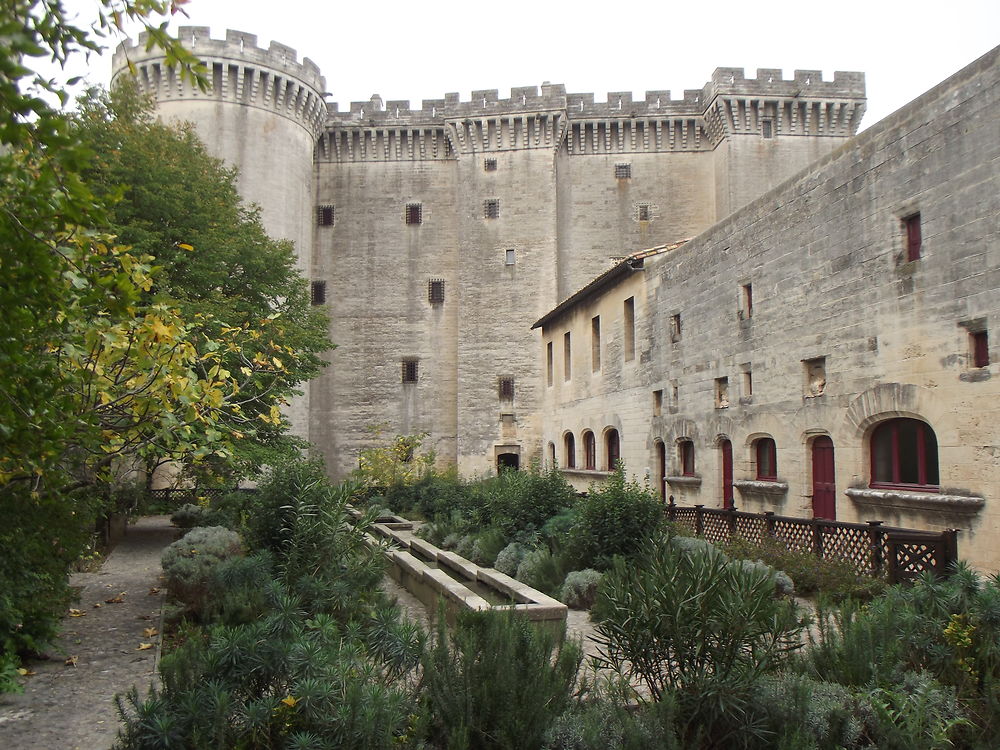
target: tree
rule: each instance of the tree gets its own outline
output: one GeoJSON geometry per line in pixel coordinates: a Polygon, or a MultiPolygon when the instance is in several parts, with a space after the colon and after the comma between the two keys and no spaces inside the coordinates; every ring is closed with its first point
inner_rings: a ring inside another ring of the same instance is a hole
{"type": "Polygon", "coordinates": [[[119,239],[139,253],[153,255],[162,268],[153,290],[169,297],[200,339],[195,345],[200,356],[218,360],[224,371],[243,376],[238,379],[239,410],[219,413],[219,427],[232,438],[227,471],[250,472],[290,445],[283,422],[273,417],[275,404],[283,404],[300,384],[317,375],[323,364],[319,354],[331,348],[324,309],[310,305],[307,283],[297,271],[292,244],[267,237],[256,208],[244,206],[237,190],[235,171],[209,155],[191,127],[171,127],[154,121],[149,103],[130,84],[109,93],[92,90],[82,98],[73,133],[96,154],[81,175],[93,192],[111,203],[110,226],[119,239]],[[245,332],[240,343],[217,349],[215,344],[239,331],[245,332]]]}
{"type": "MultiPolygon", "coordinates": [[[[280,402],[293,386],[314,371],[320,343],[303,333],[303,343],[285,337],[283,314],[295,321],[303,306],[256,308],[261,315],[226,319],[215,314],[226,309],[207,288],[199,306],[196,294],[172,300],[166,271],[158,271],[144,246],[134,251],[114,243],[112,190],[92,190],[85,179],[94,152],[80,140],[79,128],[42,96],[46,91],[66,104],[65,84],[38,76],[31,63],[44,57],[61,64],[73,56],[98,49],[101,36],[131,17],[143,21],[151,43],[164,47],[168,63],[201,81],[196,61],[160,27],[147,21],[152,15],[175,11],[187,0],[98,0],[98,19],[89,29],[68,22],[60,0],[11,0],[0,6],[0,249],[0,313],[5,324],[0,335],[0,501],[5,521],[0,527],[0,691],[12,688],[14,668],[21,651],[39,649],[54,633],[67,596],[66,572],[89,537],[94,506],[78,488],[108,479],[117,467],[133,459],[230,460],[243,438],[280,434],[280,402]]],[[[188,242],[178,242],[177,251],[192,252],[188,242]]]]}

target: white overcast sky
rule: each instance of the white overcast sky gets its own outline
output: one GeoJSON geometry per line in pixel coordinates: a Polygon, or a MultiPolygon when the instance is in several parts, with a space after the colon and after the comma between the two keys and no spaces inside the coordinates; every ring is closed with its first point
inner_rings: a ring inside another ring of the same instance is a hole
{"type": "MultiPolygon", "coordinates": [[[[822,70],[827,81],[835,70],[864,71],[867,77],[868,111],[862,126],[870,126],[1000,43],[1000,0],[907,0],[844,0],[822,3],[744,0],[574,3],[509,0],[498,2],[387,0],[361,2],[297,0],[190,0],[187,19],[176,15],[170,25],[210,26],[213,38],[223,38],[227,27],[256,34],[261,46],[275,39],[320,65],[331,97],[343,109],[378,92],[384,99],[409,99],[416,108],[422,99],[442,98],[446,92],[459,92],[464,102],[474,89],[498,89],[505,98],[511,87],[563,82],[569,92],[594,92],[600,102],[608,91],[632,91],[639,99],[647,89],[668,89],[678,99],[686,88],[701,88],[716,67],[744,67],[749,77],[759,68],[782,68],[787,79],[795,68],[822,70]]],[[[110,77],[110,56],[89,61],[89,80],[104,85],[110,77]]],[[[94,14],[97,0],[65,0],[65,6],[79,11],[81,22],[94,14]]]]}

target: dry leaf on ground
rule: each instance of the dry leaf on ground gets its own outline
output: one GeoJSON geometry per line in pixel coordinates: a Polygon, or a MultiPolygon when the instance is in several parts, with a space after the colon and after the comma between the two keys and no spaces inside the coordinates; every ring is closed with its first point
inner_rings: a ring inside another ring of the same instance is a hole
{"type": "Polygon", "coordinates": [[[75,608],[72,608],[68,610],[71,617],[84,617],[87,613],[75,608]]]}
{"type": "Polygon", "coordinates": [[[71,655],[65,661],[63,665],[76,667],[79,657],[75,655],[71,655]]]}
{"type": "Polygon", "coordinates": [[[137,649],[135,649],[139,651],[146,650],[153,648],[153,644],[151,643],[140,643],[137,649]]]}
{"type": "Polygon", "coordinates": [[[121,592],[116,596],[105,600],[105,603],[124,603],[126,594],[126,592],[121,592]]]}
{"type": "Polygon", "coordinates": [[[149,628],[145,628],[143,632],[145,637],[150,638],[154,637],[158,635],[158,630],[154,626],[149,628]]]}

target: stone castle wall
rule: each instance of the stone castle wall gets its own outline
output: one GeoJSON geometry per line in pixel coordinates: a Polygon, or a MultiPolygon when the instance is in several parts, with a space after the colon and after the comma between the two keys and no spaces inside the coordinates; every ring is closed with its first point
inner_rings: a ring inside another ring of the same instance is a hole
{"type": "MultiPolygon", "coordinates": [[[[674,251],[646,260],[646,267],[600,294],[589,296],[545,324],[539,348],[542,360],[549,341],[556,349],[554,383],[544,391],[543,442],[554,445],[557,465],[565,466],[564,433],[574,432],[580,466],[582,430],[602,431],[613,426],[621,432],[622,456],[631,473],[657,483],[658,442],[666,447],[667,492],[684,504],[722,505],[722,439],[733,441],[737,506],[745,510],[812,516],[811,444],[820,435],[830,436],[835,448],[837,518],[848,521],[879,519],[890,525],[933,529],[960,528],[960,553],[987,570],[1000,567],[995,541],[1000,515],[994,505],[1000,491],[1000,448],[995,427],[1000,419],[996,329],[1000,324],[1000,146],[994,113],[1000,101],[1000,48],[987,55],[891,117],[674,251]],[[935,491],[871,490],[870,437],[876,424],[895,417],[917,418],[932,426],[939,448],[940,488],[935,491]],[[778,482],[756,484],[755,440],[772,437],[777,447],[778,482]],[[600,314],[605,339],[601,374],[588,368],[590,320],[600,314]],[[636,359],[624,360],[623,300],[636,298],[636,359]],[[922,234],[920,258],[907,260],[902,220],[919,213],[922,234]],[[560,346],[565,332],[584,344],[567,383],[561,371],[560,346]],[[992,364],[975,368],[971,333],[988,332],[992,364]],[[696,455],[695,477],[680,477],[678,443],[691,439],[696,455]],[[807,368],[822,358],[822,380],[807,368]],[[722,377],[729,387],[724,404],[718,397],[722,377]],[[752,289],[752,309],[748,309],[744,285],[752,289]],[[682,330],[672,335],[677,314],[682,330]]],[[[582,487],[592,476],[567,472],[582,487]]]]}

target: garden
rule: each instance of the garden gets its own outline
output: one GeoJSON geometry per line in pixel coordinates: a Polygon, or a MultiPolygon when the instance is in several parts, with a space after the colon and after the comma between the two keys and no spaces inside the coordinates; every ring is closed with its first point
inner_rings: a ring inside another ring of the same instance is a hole
{"type": "Polygon", "coordinates": [[[302,461],[274,470],[255,493],[235,493],[179,510],[175,520],[193,528],[164,554],[164,568],[174,600],[169,654],[162,659],[160,689],[121,696],[121,748],[217,747],[360,748],[895,748],[994,747],[998,729],[1000,586],[962,566],[948,579],[925,577],[906,587],[859,579],[846,567],[772,546],[750,548],[742,539],[723,550],[666,523],[661,505],[648,488],[626,480],[622,469],[580,498],[556,472],[521,471],[469,482],[426,466],[381,486],[385,473],[360,471],[354,482],[331,486],[319,464],[302,461]],[[466,613],[449,629],[441,616],[429,633],[407,619],[379,587],[385,566],[379,549],[366,542],[365,531],[385,509],[424,521],[421,535],[482,565],[494,566],[578,609],[589,609],[598,655],[585,662],[581,644],[536,628],[511,612],[466,613]],[[349,511],[353,507],[369,509],[358,521],[349,511]]]}

